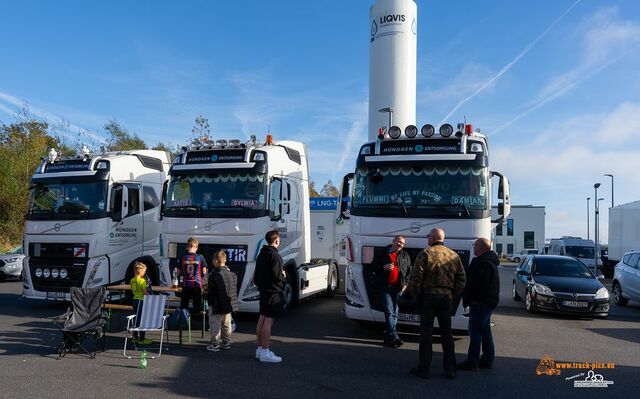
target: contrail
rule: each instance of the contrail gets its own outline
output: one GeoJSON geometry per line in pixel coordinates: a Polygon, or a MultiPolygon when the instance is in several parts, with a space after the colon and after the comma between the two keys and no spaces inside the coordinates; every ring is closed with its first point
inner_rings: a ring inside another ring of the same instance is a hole
{"type": "Polygon", "coordinates": [[[455,112],[464,104],[480,93],[503,75],[525,55],[529,52],[532,47],[543,38],[574,8],[583,0],[576,0],[572,5],[551,24],[537,37],[519,54],[509,63],[502,68],[496,75],[486,82],[478,89],[473,93],[459,102],[442,120],[439,125],[441,125],[446,122],[451,115],[455,112]]]}
{"type": "Polygon", "coordinates": [[[494,135],[523,117],[534,111],[544,105],[554,100],[581,83],[589,79],[599,72],[616,62],[634,50],[635,48],[625,52],[617,57],[613,58],[579,79],[569,83],[555,92],[540,100],[532,106],[492,131],[492,135],[494,135]]]}
{"type": "Polygon", "coordinates": [[[349,155],[352,154],[352,150],[359,135],[363,131],[364,121],[354,121],[347,135],[344,149],[337,167],[332,177],[332,180],[335,180],[335,173],[342,170],[344,163],[349,155]]]}

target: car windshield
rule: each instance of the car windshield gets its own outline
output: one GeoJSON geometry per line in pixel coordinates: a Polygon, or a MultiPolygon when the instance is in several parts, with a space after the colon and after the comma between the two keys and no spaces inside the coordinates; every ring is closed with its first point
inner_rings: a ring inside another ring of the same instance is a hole
{"type": "Polygon", "coordinates": [[[486,168],[463,166],[388,166],[384,167],[362,167],[357,170],[354,180],[354,193],[352,201],[352,214],[373,216],[376,212],[381,216],[391,213],[395,216],[410,216],[421,217],[440,216],[444,217],[459,214],[467,218],[474,217],[480,211],[487,209],[489,191],[486,168]]]}
{"type": "Polygon", "coordinates": [[[266,212],[265,189],[264,175],[239,171],[222,173],[210,172],[197,172],[172,176],[168,187],[165,212],[169,215],[174,216],[204,215],[212,217],[223,217],[230,216],[228,212],[237,213],[241,216],[257,210],[266,212]]]}
{"type": "Polygon", "coordinates": [[[43,182],[38,182],[31,186],[31,192],[29,206],[28,217],[37,218],[50,218],[54,219],[65,218],[85,218],[99,216],[104,216],[106,213],[107,193],[107,181],[87,182],[79,182],[60,180],[61,181],[43,182]]]}
{"type": "Polygon", "coordinates": [[[594,259],[595,251],[594,247],[584,246],[566,246],[566,255],[575,257],[580,258],[587,258],[594,259]]]}
{"type": "Polygon", "coordinates": [[[593,276],[587,267],[580,261],[572,259],[556,258],[535,258],[534,275],[561,277],[593,278],[593,276]]]}

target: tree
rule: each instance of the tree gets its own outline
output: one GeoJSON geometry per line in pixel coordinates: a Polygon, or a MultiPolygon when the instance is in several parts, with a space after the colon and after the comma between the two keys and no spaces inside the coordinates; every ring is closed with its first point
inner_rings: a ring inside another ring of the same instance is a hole
{"type": "Polygon", "coordinates": [[[207,141],[211,140],[210,133],[210,126],[207,118],[204,118],[201,114],[195,118],[195,123],[192,129],[192,140],[207,141]]]}
{"type": "Polygon", "coordinates": [[[322,196],[318,193],[315,187],[315,183],[312,181],[310,181],[309,186],[309,196],[312,197],[318,197],[322,196]]]}
{"type": "Polygon", "coordinates": [[[23,232],[23,219],[28,210],[29,182],[34,172],[41,162],[41,157],[46,156],[49,147],[60,147],[58,140],[48,134],[49,127],[48,123],[26,118],[16,114],[17,121],[9,125],[0,125],[0,175],[0,230],[2,234],[0,238],[0,247],[6,247],[19,242],[23,232]]]}
{"type": "Polygon", "coordinates": [[[321,191],[320,192],[321,196],[326,197],[338,197],[339,195],[339,191],[332,183],[330,179],[323,187],[321,191]]]}
{"type": "Polygon", "coordinates": [[[109,151],[122,151],[129,150],[146,149],[148,148],[144,141],[136,134],[130,134],[127,129],[114,119],[113,119],[105,124],[104,128],[110,135],[107,147],[109,151]]]}

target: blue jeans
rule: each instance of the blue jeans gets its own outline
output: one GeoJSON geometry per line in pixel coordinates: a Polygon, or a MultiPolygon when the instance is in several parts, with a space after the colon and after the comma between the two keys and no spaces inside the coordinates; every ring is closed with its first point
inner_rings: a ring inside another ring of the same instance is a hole
{"type": "Polygon", "coordinates": [[[471,363],[473,367],[478,367],[480,363],[487,365],[491,365],[495,357],[495,348],[491,329],[490,320],[493,309],[482,303],[470,305],[470,311],[468,327],[470,341],[467,360],[471,363]],[[482,357],[479,355],[482,347],[482,357]]]}
{"type": "Polygon", "coordinates": [[[394,340],[398,338],[398,335],[396,329],[398,314],[397,299],[401,290],[401,286],[397,285],[395,286],[386,286],[382,288],[382,297],[384,309],[385,320],[388,340],[394,340]]]}

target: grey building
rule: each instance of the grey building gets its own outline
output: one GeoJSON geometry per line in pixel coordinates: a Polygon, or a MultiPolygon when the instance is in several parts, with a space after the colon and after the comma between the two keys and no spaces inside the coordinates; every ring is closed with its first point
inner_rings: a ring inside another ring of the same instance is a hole
{"type": "MultiPolygon", "coordinates": [[[[514,253],[518,253],[526,249],[539,249],[544,247],[545,243],[545,220],[546,212],[544,206],[522,205],[512,205],[510,214],[503,224],[495,226],[492,231],[493,246],[498,255],[506,255],[514,253]]],[[[492,207],[492,219],[498,218],[497,206],[492,207]]]]}

